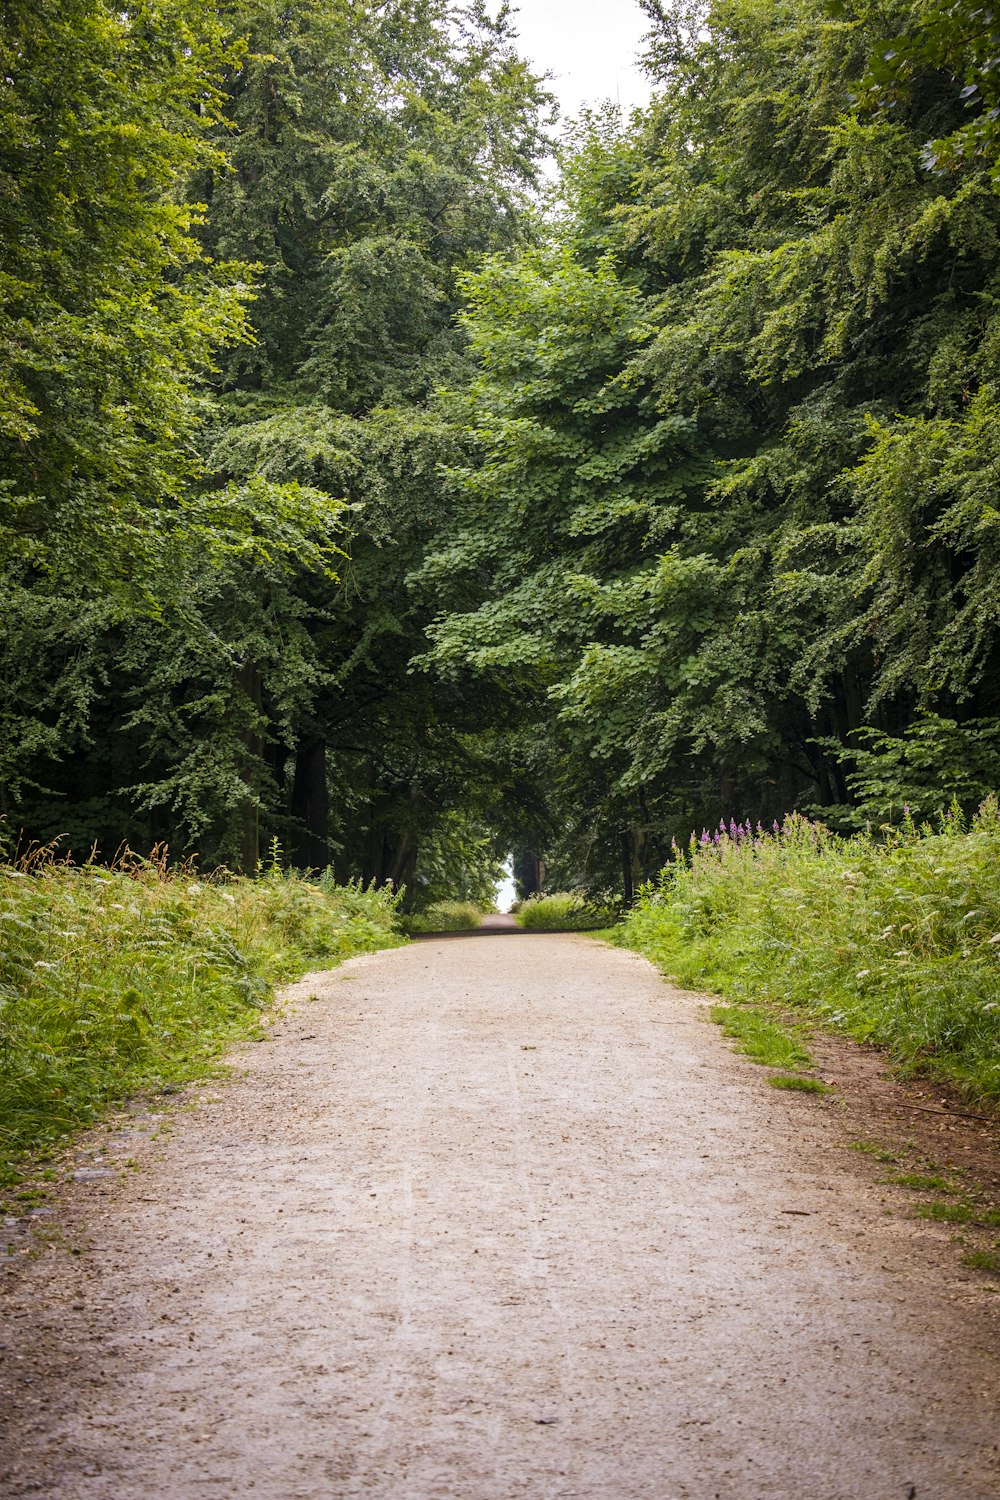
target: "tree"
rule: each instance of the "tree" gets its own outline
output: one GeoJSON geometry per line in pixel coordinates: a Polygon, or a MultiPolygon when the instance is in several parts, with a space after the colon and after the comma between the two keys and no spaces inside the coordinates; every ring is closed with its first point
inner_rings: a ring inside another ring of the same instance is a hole
{"type": "Polygon", "coordinates": [[[650,1],[650,63],[663,87],[648,111],[624,124],[610,109],[584,119],[565,145],[560,193],[542,214],[534,198],[547,98],[512,46],[507,15],[430,0],[237,1],[226,30],[177,1],[116,11],[79,0],[60,10],[13,6],[1,32],[8,66],[0,311],[12,356],[0,400],[9,598],[0,774],[8,816],[46,837],[72,818],[74,838],[167,837],[250,869],[273,836],[298,864],[439,893],[445,862],[470,889],[498,850],[515,848],[522,884],[546,880],[630,892],[695,826],[822,806],[846,824],[903,784],[943,799],[986,785],[1000,707],[1000,608],[997,603],[998,219],[992,13],[978,8],[854,0],[718,0],[707,6],[650,1]],[[85,208],[77,165],[93,170],[94,204],[85,208]]]}
{"type": "MultiPolygon", "coordinates": [[[[510,672],[529,676],[547,699],[537,724],[549,740],[562,836],[549,862],[607,884],[621,861],[620,885],[661,862],[670,836],[733,814],[769,819],[796,805],[837,803],[852,794],[836,750],[866,727],[893,740],[922,704],[960,717],[997,711],[992,444],[997,427],[992,365],[998,207],[985,148],[948,176],[924,146],[963,128],[960,95],[932,56],[905,99],[873,111],[866,81],[887,33],[907,35],[914,21],[909,6],[828,9],[812,0],[725,0],[693,20],[654,4],[651,58],[669,84],[642,120],[618,136],[594,120],[568,160],[566,202],[544,261],[532,253],[472,278],[470,320],[481,369],[475,397],[480,463],[456,478],[465,495],[464,534],[439,555],[449,591],[430,660],[440,674],[510,672]],[[667,486],[659,507],[635,500],[667,486]],[[626,462],[607,467],[607,442],[626,462]]],[[[948,67],[954,76],[968,56],[968,36],[956,35],[948,67]]]]}
{"type": "Polygon", "coordinates": [[[192,234],[198,210],[183,191],[192,170],[217,158],[206,132],[217,114],[226,51],[223,28],[215,12],[186,0],[110,5],[101,0],[12,2],[0,18],[3,87],[0,91],[0,335],[4,353],[0,384],[0,569],[5,605],[0,631],[3,684],[0,810],[17,825],[53,762],[79,748],[110,673],[98,642],[131,610],[148,608],[169,577],[163,566],[163,539],[186,531],[182,510],[198,462],[193,433],[203,413],[203,381],[221,344],[243,335],[245,286],[238,268],[210,264],[192,234]]]}
{"type": "Polygon", "coordinates": [[[220,386],[221,403],[207,459],[220,481],[251,475],[297,480],[350,502],[353,533],[339,591],[302,582],[303,617],[321,670],[311,702],[295,723],[290,839],[296,857],[308,865],[332,857],[340,874],[413,883],[421,840],[480,784],[467,732],[482,721],[478,706],[432,690],[409,670],[432,609],[412,583],[428,545],[449,526],[449,503],[438,470],[459,460],[461,433],[435,406],[434,391],[446,379],[461,386],[468,367],[465,336],[455,322],[460,274],[485,252],[507,249],[532,235],[531,199],[548,98],[513,50],[504,14],[494,23],[479,3],[457,11],[442,4],[371,6],[315,0],[292,14],[267,4],[247,7],[248,55],[226,82],[233,171],[211,178],[205,242],[211,254],[253,258],[260,266],[253,341],[231,352],[220,386]]]}
{"type": "MultiPolygon", "coordinates": [[[[189,138],[159,178],[130,182],[142,215],[179,224],[175,263],[146,255],[149,297],[179,307],[188,272],[219,281],[226,265],[252,265],[252,302],[209,384],[205,341],[165,360],[185,409],[174,425],[140,381],[128,389],[155,421],[139,444],[149,479],[120,545],[141,571],[140,587],[114,605],[110,504],[92,533],[105,578],[23,576],[20,585],[52,607],[12,641],[7,663],[26,691],[11,772],[10,816],[43,837],[70,829],[74,843],[157,837],[251,869],[271,836],[303,867],[336,863],[340,874],[413,881],[420,842],[468,796],[492,799],[469,731],[483,723],[480,708],[438,694],[409,671],[429,610],[407,582],[448,510],[437,468],[457,460],[460,434],[434,407],[432,393],[445,377],[460,384],[467,368],[464,334],[454,325],[459,273],[479,255],[530,237],[534,175],[547,97],[512,48],[505,17],[491,22],[483,7],[317,0],[294,8],[250,0],[230,8],[228,35],[207,23],[201,93],[191,83],[189,138]],[[32,655],[46,651],[83,600],[96,626],[70,677],[31,679],[32,655]],[[89,795],[70,811],[66,794],[82,781],[89,795]],[[34,775],[24,780],[25,754],[34,754],[34,775]]],[[[123,81],[107,78],[112,102],[123,81]]]]}
{"type": "Polygon", "coordinates": [[[182,194],[183,183],[196,167],[218,157],[206,134],[217,113],[225,50],[222,26],[212,9],[183,0],[111,5],[102,0],[12,0],[0,21],[0,54],[5,82],[0,99],[0,334],[5,355],[0,382],[0,561],[15,559],[69,577],[84,569],[118,581],[154,550],[157,525],[165,512],[180,504],[197,460],[191,432],[199,420],[199,385],[220,346],[243,332],[243,290],[237,270],[208,262],[193,236],[197,207],[182,194]]]}

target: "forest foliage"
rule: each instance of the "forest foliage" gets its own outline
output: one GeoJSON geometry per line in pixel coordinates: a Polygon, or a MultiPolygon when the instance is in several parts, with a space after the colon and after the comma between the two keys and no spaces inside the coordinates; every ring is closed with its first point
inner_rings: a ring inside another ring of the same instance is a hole
{"type": "MultiPolygon", "coordinates": [[[[434,626],[430,660],[446,677],[520,680],[548,703],[545,752],[561,829],[557,875],[630,883],[666,863],[670,838],[725,817],[770,820],[802,807],[846,828],[885,821],[908,800],[930,811],[956,794],[971,808],[995,786],[998,691],[996,544],[997,137],[989,118],[991,83],[973,90],[985,43],[950,22],[928,29],[928,7],[736,2],[711,5],[686,28],[676,7],[654,6],[651,58],[663,85],[648,113],[623,126],[612,111],[586,120],[568,151],[559,206],[534,245],[516,260],[495,258],[468,279],[465,323],[480,364],[466,401],[479,452],[454,478],[464,502],[455,534],[429,563],[450,607],[434,626]]],[[[955,6],[934,15],[979,17],[955,6]]]]}
{"type": "Polygon", "coordinates": [[[552,100],[517,51],[516,16],[443,1],[191,1],[13,0],[0,19],[0,338],[0,553],[5,603],[0,629],[0,809],[9,838],[62,839],[78,853],[157,842],[250,872],[273,837],[294,866],[408,887],[410,901],[481,900],[503,853],[514,847],[525,892],[549,884],[628,898],[696,827],[805,812],[847,833],[957,802],[968,812],[996,787],[1000,706],[998,539],[1000,218],[999,21],[967,0],[718,0],[705,6],[646,0],[654,102],[629,119],[599,107],[563,135],[558,182],[542,187],[552,100]]]}
{"type": "Polygon", "coordinates": [[[218,6],[170,0],[111,7],[102,0],[7,6],[0,27],[5,64],[0,290],[9,375],[3,403],[3,699],[0,729],[0,809],[11,837],[61,838],[77,852],[157,843],[251,872],[275,835],[296,866],[412,884],[419,834],[430,899],[444,859],[457,885],[480,886],[497,862],[482,811],[491,798],[492,762],[475,740],[483,714],[407,671],[432,611],[405,581],[449,509],[439,470],[463,451],[464,438],[433,398],[446,379],[461,384],[469,357],[455,319],[459,275],[485,253],[506,251],[526,237],[548,96],[514,52],[506,25],[475,3],[459,11],[435,0],[368,6],[351,0],[315,0],[290,8],[262,0],[218,6]]]}

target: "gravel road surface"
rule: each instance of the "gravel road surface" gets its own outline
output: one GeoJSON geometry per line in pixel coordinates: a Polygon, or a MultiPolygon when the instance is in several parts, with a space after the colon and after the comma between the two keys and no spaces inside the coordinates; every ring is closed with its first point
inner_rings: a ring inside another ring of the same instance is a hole
{"type": "Polygon", "coordinates": [[[75,1180],[39,1226],[40,1248],[7,1271],[0,1371],[0,1495],[92,1500],[257,1496],[262,1500],[514,1500],[757,1500],[982,1500],[1000,1496],[999,1297],[963,1270],[947,1226],[907,1218],[901,1189],[881,1186],[870,1163],[848,1149],[835,1100],[778,1092],[705,1021],[699,998],[670,989],[643,960],[580,937],[498,933],[434,940],[360,959],[295,986],[265,1042],[241,1048],[234,1080],[197,1089],[163,1121],[142,1112],[82,1146],[75,1180]]]}

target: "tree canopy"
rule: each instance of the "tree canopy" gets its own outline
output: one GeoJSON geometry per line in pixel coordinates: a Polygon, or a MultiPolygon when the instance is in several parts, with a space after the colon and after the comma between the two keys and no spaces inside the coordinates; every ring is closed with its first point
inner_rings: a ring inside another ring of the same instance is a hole
{"type": "Polygon", "coordinates": [[[7,6],[0,170],[0,322],[7,354],[0,392],[4,682],[0,796],[8,830],[84,846],[160,840],[250,869],[273,838],[294,863],[444,896],[478,889],[497,855],[514,847],[528,887],[540,875],[625,895],[697,827],[808,810],[843,828],[994,789],[1000,682],[996,480],[1000,145],[993,14],[970,5],[832,0],[720,0],[702,7],[646,0],[654,103],[628,120],[602,106],[563,134],[556,187],[540,187],[552,99],[520,57],[508,12],[430,0],[108,4],[7,6]]]}

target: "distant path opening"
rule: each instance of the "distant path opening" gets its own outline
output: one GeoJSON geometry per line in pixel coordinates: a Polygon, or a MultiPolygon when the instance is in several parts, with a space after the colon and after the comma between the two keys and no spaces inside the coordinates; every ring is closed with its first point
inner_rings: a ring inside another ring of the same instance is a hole
{"type": "Polygon", "coordinates": [[[480,929],[491,932],[521,931],[513,915],[504,913],[494,913],[484,916],[480,929]]]}

